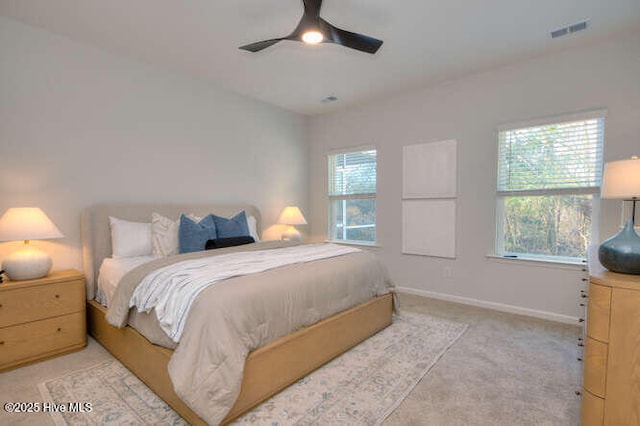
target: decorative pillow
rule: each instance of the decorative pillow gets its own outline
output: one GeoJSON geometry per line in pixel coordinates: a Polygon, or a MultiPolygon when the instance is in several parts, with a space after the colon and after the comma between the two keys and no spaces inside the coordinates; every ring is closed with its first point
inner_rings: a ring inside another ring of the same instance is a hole
{"type": "Polygon", "coordinates": [[[165,257],[168,256],[178,254],[179,250],[179,241],[178,237],[180,220],[173,220],[154,212],[152,215],[152,219],[151,223],[152,227],[152,238],[153,254],[165,257]]]}
{"type": "Polygon", "coordinates": [[[206,250],[222,248],[243,245],[253,243],[255,242],[254,238],[250,236],[240,236],[242,237],[219,238],[207,241],[205,247],[206,250]]]}
{"type": "Polygon", "coordinates": [[[142,223],[123,220],[109,216],[111,232],[112,248],[112,254],[113,258],[143,256],[152,254],[151,231],[151,223],[142,223]]]}
{"type": "MultiPolygon", "coordinates": [[[[164,257],[179,254],[179,235],[180,219],[174,220],[153,212],[152,215],[152,238],[153,254],[164,257]]],[[[193,221],[198,222],[203,219],[201,217],[191,214],[187,214],[186,216],[193,221]]]]}
{"type": "Polygon", "coordinates": [[[245,211],[243,210],[231,219],[224,218],[216,215],[212,215],[215,222],[215,225],[218,238],[224,238],[246,236],[250,235],[246,217],[245,211]]]}
{"type": "Polygon", "coordinates": [[[179,254],[205,250],[206,241],[217,238],[216,225],[214,220],[214,216],[210,214],[197,223],[183,214],[180,216],[179,237],[179,254]]]}
{"type": "Polygon", "coordinates": [[[250,216],[247,218],[247,222],[250,236],[254,239],[254,242],[260,242],[260,239],[257,230],[257,221],[255,217],[254,216],[250,216]]]}

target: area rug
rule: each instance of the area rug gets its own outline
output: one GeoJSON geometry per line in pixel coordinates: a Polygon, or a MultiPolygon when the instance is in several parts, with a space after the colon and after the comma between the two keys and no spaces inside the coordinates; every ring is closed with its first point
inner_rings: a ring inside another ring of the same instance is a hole
{"type": "MultiPolygon", "coordinates": [[[[234,424],[281,425],[306,425],[315,424],[376,425],[382,423],[401,403],[418,383],[445,353],[463,335],[467,325],[425,315],[403,313],[395,317],[392,325],[299,381],[237,420],[234,424]]],[[[58,412],[51,414],[58,425],[96,424],[127,425],[160,424],[173,425],[186,424],[179,416],[116,360],[110,360],[88,369],[77,371],[41,384],[40,389],[45,401],[58,404],[73,402],[91,402],[91,411],[83,413],[58,412]]]]}
{"type": "Polygon", "coordinates": [[[49,411],[56,425],[189,425],[178,414],[119,362],[113,359],[82,370],[78,370],[40,384],[39,389],[43,397],[43,403],[51,403],[49,411]],[[92,404],[89,406],[74,406],[69,403],[92,404]]]}

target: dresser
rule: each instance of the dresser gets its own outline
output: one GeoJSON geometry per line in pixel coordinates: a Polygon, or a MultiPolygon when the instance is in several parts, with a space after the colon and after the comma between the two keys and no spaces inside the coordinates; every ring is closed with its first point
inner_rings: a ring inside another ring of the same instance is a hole
{"type": "Polygon", "coordinates": [[[55,271],[43,278],[23,281],[10,281],[0,284],[0,372],[5,370],[83,348],[87,341],[86,333],[85,286],[84,276],[76,270],[55,271]]]}
{"type": "Polygon", "coordinates": [[[592,273],[589,278],[586,330],[583,359],[584,363],[581,419],[582,425],[640,425],[640,276],[621,274],[605,271],[592,273]]]}

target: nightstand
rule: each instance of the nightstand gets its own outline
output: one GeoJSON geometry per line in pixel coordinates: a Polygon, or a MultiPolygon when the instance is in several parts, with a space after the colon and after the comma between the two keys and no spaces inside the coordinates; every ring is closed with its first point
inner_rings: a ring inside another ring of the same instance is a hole
{"type": "Polygon", "coordinates": [[[21,281],[10,281],[0,284],[0,371],[6,370],[80,349],[86,346],[87,341],[86,328],[86,305],[84,276],[76,270],[54,271],[44,278],[21,281]]]}

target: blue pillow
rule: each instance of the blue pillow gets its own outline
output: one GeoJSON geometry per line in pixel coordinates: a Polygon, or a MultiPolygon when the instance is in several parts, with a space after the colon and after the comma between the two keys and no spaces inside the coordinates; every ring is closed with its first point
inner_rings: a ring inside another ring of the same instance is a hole
{"type": "Polygon", "coordinates": [[[250,235],[246,217],[245,210],[230,219],[212,215],[214,220],[217,234],[217,238],[226,238],[246,236],[250,235]]]}
{"type": "Polygon", "coordinates": [[[205,250],[205,245],[208,240],[217,238],[216,228],[214,218],[211,214],[202,219],[198,224],[183,214],[180,218],[179,233],[179,254],[205,250]]]}

